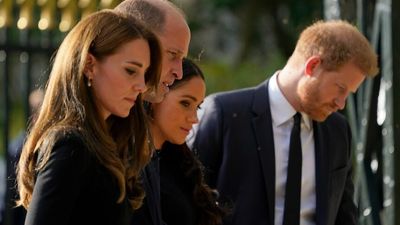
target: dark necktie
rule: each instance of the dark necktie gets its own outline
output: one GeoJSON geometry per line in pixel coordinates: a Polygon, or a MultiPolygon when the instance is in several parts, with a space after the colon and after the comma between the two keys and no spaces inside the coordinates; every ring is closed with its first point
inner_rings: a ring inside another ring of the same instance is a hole
{"type": "Polygon", "coordinates": [[[299,225],[300,215],[301,189],[302,162],[302,154],[300,132],[301,113],[296,113],[294,116],[294,124],[292,129],[290,138],[289,157],[288,166],[286,187],[284,208],[283,225],[299,225]]]}

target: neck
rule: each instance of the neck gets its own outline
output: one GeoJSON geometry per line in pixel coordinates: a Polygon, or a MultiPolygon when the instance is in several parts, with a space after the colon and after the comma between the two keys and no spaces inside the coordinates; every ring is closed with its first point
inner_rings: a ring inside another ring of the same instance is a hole
{"type": "Polygon", "coordinates": [[[302,70],[286,65],[278,74],[277,78],[277,82],[278,86],[285,97],[292,106],[296,111],[300,111],[300,108],[298,92],[298,86],[301,76],[301,72],[302,70]]]}
{"type": "Polygon", "coordinates": [[[161,137],[160,133],[155,125],[151,124],[150,127],[151,136],[154,146],[157,149],[155,150],[160,150],[165,141],[165,139],[161,137]]]}

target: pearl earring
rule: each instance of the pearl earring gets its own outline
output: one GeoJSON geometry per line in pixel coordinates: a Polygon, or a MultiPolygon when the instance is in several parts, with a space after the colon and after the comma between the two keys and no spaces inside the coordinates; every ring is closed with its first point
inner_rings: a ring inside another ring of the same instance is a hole
{"type": "Polygon", "coordinates": [[[92,86],[92,82],[90,81],[93,79],[89,78],[87,84],[88,87],[91,87],[92,86]]]}

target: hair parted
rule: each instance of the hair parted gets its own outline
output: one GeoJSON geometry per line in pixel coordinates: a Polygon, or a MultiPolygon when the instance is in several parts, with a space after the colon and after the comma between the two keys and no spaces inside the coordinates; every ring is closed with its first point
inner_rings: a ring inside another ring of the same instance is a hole
{"type": "Polygon", "coordinates": [[[334,70],[349,62],[353,63],[367,76],[375,76],[379,70],[377,64],[377,56],[375,52],[365,36],[354,26],[347,22],[342,20],[332,20],[328,21],[318,21],[305,29],[301,34],[297,43],[291,60],[302,62],[312,56],[317,55],[321,57],[323,69],[334,70]]]}
{"type": "Polygon", "coordinates": [[[36,122],[29,127],[27,139],[22,152],[18,167],[17,179],[20,198],[17,204],[28,207],[31,199],[37,172],[44,168],[49,158],[52,149],[57,141],[68,133],[77,134],[87,146],[86,147],[98,160],[117,179],[120,192],[118,202],[122,201],[127,194],[133,208],[138,208],[141,204],[144,195],[140,185],[136,182],[139,172],[149,160],[150,155],[147,143],[147,127],[140,94],[128,117],[122,118],[111,115],[105,122],[100,116],[92,96],[90,88],[86,85],[87,79],[83,72],[85,67],[88,54],[92,54],[96,59],[101,60],[114,53],[127,42],[138,39],[144,39],[149,43],[151,63],[145,75],[146,84],[150,88],[156,88],[159,81],[161,66],[161,50],[159,42],[155,35],[134,19],[111,10],[102,10],[83,18],[67,35],[60,46],[54,59],[42,106],[36,122]],[[41,156],[39,163],[37,155],[41,156]]]}

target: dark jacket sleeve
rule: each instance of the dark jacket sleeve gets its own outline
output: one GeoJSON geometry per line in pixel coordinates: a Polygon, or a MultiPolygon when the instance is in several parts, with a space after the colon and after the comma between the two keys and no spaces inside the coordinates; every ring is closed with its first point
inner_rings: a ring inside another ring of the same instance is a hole
{"type": "Polygon", "coordinates": [[[88,160],[89,155],[83,143],[78,138],[73,138],[56,144],[52,151],[49,159],[44,168],[38,172],[36,181],[33,192],[32,199],[28,209],[25,225],[59,225],[68,224],[71,213],[75,203],[79,197],[81,187],[87,182],[87,167],[90,167],[88,160]]]}
{"type": "Polygon", "coordinates": [[[222,151],[223,132],[222,109],[217,99],[213,96],[208,96],[202,106],[204,113],[201,118],[200,122],[195,131],[195,139],[191,147],[195,154],[198,155],[199,159],[205,167],[205,177],[207,182],[211,188],[216,188],[217,184],[217,178],[221,162],[222,154],[221,149],[222,151]]]}
{"type": "Polygon", "coordinates": [[[340,203],[337,216],[336,217],[335,225],[356,225],[358,220],[357,208],[354,202],[354,187],[352,173],[352,167],[353,161],[351,155],[351,131],[349,126],[346,121],[347,129],[347,136],[349,141],[348,146],[348,158],[346,175],[345,186],[340,203]]]}

